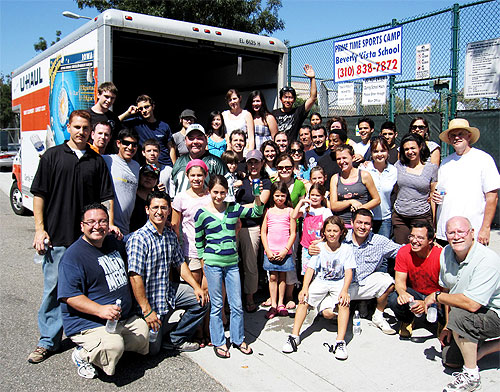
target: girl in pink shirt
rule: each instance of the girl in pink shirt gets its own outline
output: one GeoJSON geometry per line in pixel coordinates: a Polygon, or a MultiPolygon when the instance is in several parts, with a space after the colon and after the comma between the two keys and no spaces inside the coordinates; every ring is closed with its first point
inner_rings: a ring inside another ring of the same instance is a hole
{"type": "Polygon", "coordinates": [[[295,267],[291,254],[293,253],[291,249],[296,237],[296,221],[291,216],[293,211],[291,199],[286,183],[282,182],[272,184],[269,202],[270,207],[265,214],[261,230],[261,238],[265,253],[263,267],[267,271],[269,271],[269,287],[271,302],[271,307],[266,314],[266,319],[271,319],[277,315],[282,316],[287,316],[288,312],[284,304],[284,300],[286,285],[286,271],[292,271],[295,267]]]}

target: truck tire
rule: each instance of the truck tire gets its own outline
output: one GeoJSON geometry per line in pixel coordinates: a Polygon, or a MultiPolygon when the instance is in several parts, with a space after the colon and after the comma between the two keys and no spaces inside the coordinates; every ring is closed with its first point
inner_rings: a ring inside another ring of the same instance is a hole
{"type": "Polygon", "coordinates": [[[11,207],[15,214],[18,215],[27,215],[29,210],[24,207],[22,203],[22,194],[18,187],[17,182],[18,181],[13,181],[10,191],[10,201],[11,207]]]}

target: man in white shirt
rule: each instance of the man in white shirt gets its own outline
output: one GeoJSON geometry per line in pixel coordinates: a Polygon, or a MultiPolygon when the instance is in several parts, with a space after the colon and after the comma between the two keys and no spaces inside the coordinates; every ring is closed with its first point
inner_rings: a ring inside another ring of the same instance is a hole
{"type": "Polygon", "coordinates": [[[477,128],[469,126],[469,121],[458,118],[450,121],[448,129],[440,134],[440,139],[444,142],[452,145],[456,151],[443,160],[438,172],[438,185],[432,196],[434,202],[438,204],[437,213],[437,238],[442,241],[446,241],[446,223],[451,217],[459,215],[469,219],[474,229],[476,240],[485,245],[489,245],[491,223],[494,217],[498,199],[498,190],[500,186],[500,175],[492,157],[484,151],[471,147],[480,138],[480,133],[477,128]]]}

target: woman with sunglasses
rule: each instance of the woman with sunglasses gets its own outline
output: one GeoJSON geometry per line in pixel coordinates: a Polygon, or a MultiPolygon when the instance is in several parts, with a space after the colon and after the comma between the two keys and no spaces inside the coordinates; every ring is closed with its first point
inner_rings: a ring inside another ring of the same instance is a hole
{"type": "Polygon", "coordinates": [[[268,140],[272,140],[278,131],[278,127],[277,122],[273,115],[269,111],[266,104],[265,98],[261,91],[255,90],[249,94],[245,108],[252,115],[254,123],[255,143],[255,149],[259,149],[264,142],[268,140]]]}
{"type": "Polygon", "coordinates": [[[340,174],[335,174],[331,177],[330,186],[330,206],[335,215],[339,216],[344,220],[346,227],[351,228],[351,214],[359,208],[363,208],[371,210],[380,204],[380,197],[371,175],[367,172],[353,167],[354,150],[352,146],[345,144],[336,148],[336,160],[341,172],[340,174]]]}
{"type": "Polygon", "coordinates": [[[290,144],[288,149],[288,153],[292,158],[294,162],[294,166],[293,171],[297,179],[298,179],[305,183],[309,182],[310,176],[310,169],[307,164],[305,157],[304,145],[299,141],[295,141],[290,144]]]}
{"type": "Polygon", "coordinates": [[[409,133],[415,133],[421,136],[425,141],[430,152],[430,162],[438,166],[440,165],[440,161],[441,149],[439,144],[433,141],[429,140],[429,134],[430,132],[428,123],[426,119],[422,117],[416,117],[411,121],[409,129],[409,133]]]}
{"type": "Polygon", "coordinates": [[[433,213],[435,208],[434,203],[429,203],[429,196],[435,190],[437,183],[438,166],[429,161],[430,152],[424,139],[417,133],[409,133],[402,138],[400,145],[400,160],[394,165],[397,170],[397,195],[392,216],[392,220],[394,235],[394,241],[400,244],[404,244],[408,243],[408,237],[413,223],[423,221],[433,225],[433,213]]]}
{"type": "Polygon", "coordinates": [[[231,135],[232,131],[239,129],[245,132],[247,137],[246,151],[253,150],[255,147],[255,142],[254,123],[252,115],[246,110],[242,109],[241,104],[242,99],[240,93],[235,89],[230,89],[226,94],[226,101],[230,109],[222,112],[223,117],[227,132],[226,136],[227,140],[226,141],[229,148],[230,144],[229,135],[231,135]]]}

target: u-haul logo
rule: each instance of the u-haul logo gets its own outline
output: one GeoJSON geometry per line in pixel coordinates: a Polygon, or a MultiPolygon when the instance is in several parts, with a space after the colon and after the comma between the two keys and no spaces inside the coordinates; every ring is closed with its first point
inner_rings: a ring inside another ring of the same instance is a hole
{"type": "Polygon", "coordinates": [[[42,67],[38,67],[20,77],[20,83],[19,87],[21,92],[24,92],[43,83],[41,68],[42,67]]]}

